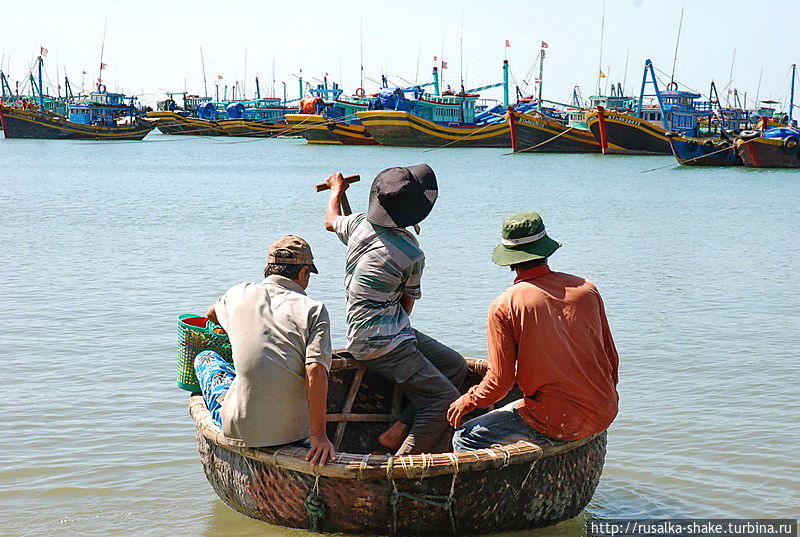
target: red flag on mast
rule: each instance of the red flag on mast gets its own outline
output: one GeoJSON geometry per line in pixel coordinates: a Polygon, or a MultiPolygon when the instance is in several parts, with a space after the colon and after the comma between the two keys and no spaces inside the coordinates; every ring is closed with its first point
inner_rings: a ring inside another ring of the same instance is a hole
{"type": "Polygon", "coordinates": [[[441,63],[441,69],[447,69],[447,62],[443,61],[441,63]]]}
{"type": "Polygon", "coordinates": [[[541,44],[541,48],[548,48],[548,44],[546,42],[542,41],[541,44]]]}
{"type": "Polygon", "coordinates": [[[505,47],[507,48],[511,46],[510,43],[510,42],[507,38],[505,41],[505,47]]]}

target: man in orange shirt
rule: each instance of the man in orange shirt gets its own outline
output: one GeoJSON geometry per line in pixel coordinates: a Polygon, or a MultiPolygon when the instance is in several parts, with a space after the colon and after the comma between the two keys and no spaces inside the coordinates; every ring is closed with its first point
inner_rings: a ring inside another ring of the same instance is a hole
{"type": "Polygon", "coordinates": [[[511,267],[517,274],[514,284],[493,301],[489,309],[487,333],[489,368],[484,380],[450,405],[447,419],[457,429],[453,441],[454,451],[466,451],[524,440],[540,444],[553,444],[587,437],[606,430],[618,412],[618,357],[599,292],[591,282],[579,277],[549,270],[547,259],[562,245],[549,237],[539,214],[531,212],[512,215],[504,220],[501,243],[495,248],[492,258],[496,264],[511,267]],[[525,397],[460,425],[463,416],[474,409],[488,407],[506,396],[516,382],[525,397]]]}

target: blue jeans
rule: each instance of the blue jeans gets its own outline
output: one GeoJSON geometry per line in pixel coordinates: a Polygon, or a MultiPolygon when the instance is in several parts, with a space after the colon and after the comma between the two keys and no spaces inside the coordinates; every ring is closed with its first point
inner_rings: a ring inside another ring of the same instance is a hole
{"type": "Polygon", "coordinates": [[[543,447],[563,443],[563,440],[550,437],[538,432],[525,422],[515,407],[520,403],[520,399],[464,423],[456,430],[453,439],[453,449],[457,452],[474,450],[491,447],[497,444],[510,444],[519,441],[528,441],[543,447]]]}
{"type": "MultiPolygon", "coordinates": [[[[221,413],[222,401],[236,375],[233,365],[225,361],[218,353],[209,350],[199,353],[195,358],[195,370],[204,400],[214,422],[218,427],[222,428],[221,413]]],[[[287,444],[293,446],[311,449],[310,439],[303,439],[287,444]]]]}

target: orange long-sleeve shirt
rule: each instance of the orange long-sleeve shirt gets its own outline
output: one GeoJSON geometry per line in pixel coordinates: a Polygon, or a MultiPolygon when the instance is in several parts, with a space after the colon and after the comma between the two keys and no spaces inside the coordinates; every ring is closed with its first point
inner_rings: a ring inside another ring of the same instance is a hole
{"type": "Polygon", "coordinates": [[[487,334],[489,369],[482,382],[469,390],[467,398],[468,409],[487,407],[504,397],[516,382],[525,395],[518,411],[529,425],[545,435],[566,440],[586,437],[607,429],[618,412],[618,357],[599,292],[592,283],[577,276],[551,271],[547,265],[541,265],[523,272],[508,289],[493,301],[489,309],[487,334]]]}

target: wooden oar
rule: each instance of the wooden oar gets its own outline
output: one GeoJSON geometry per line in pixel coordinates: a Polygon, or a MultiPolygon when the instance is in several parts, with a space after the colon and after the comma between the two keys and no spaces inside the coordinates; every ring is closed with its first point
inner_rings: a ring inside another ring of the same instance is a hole
{"type": "MultiPolygon", "coordinates": [[[[347,197],[346,192],[342,192],[340,198],[340,202],[342,213],[342,215],[346,216],[352,213],[350,205],[347,197]]],[[[353,183],[361,180],[359,174],[344,177],[344,180],[348,183],[353,183]]],[[[330,188],[326,183],[320,183],[315,186],[316,191],[319,192],[326,190],[330,188]]]]}

